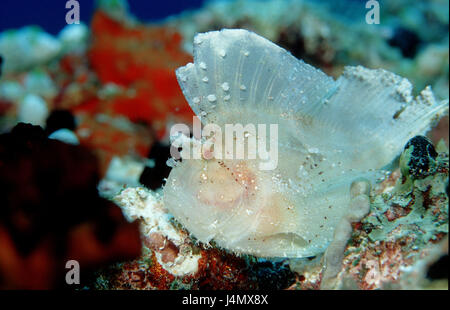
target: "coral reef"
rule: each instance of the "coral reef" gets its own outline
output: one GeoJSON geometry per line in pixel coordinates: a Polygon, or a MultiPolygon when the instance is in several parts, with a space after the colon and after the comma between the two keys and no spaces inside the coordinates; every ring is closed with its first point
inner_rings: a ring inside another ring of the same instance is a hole
{"type": "Polygon", "coordinates": [[[285,263],[260,260],[250,257],[238,257],[231,253],[199,243],[193,238],[175,222],[164,206],[159,195],[144,188],[127,188],[118,195],[114,199],[122,208],[126,217],[130,220],[140,220],[144,249],[140,258],[133,261],[115,264],[100,270],[93,274],[88,287],[106,289],[286,289],[295,282],[296,276],[285,263]]]}
{"type": "MultiPolygon", "coordinates": [[[[386,288],[407,289],[416,289],[430,287],[434,284],[427,277],[428,267],[443,255],[448,255],[448,241],[446,237],[448,233],[448,179],[448,151],[442,147],[440,153],[432,154],[424,152],[406,164],[408,168],[403,167],[401,177],[397,173],[398,178],[394,186],[388,186],[371,198],[371,213],[354,227],[353,235],[346,250],[341,276],[343,288],[352,282],[362,289],[386,288]],[[418,178],[417,169],[418,163],[436,160],[436,166],[428,170],[418,178]]],[[[403,155],[410,156],[409,146],[416,143],[413,140],[407,144],[403,155]]],[[[439,284],[439,288],[448,288],[448,280],[439,284]]],[[[427,147],[434,148],[429,143],[427,147]]]]}
{"type": "Polygon", "coordinates": [[[61,45],[58,40],[38,27],[25,27],[19,30],[12,30],[0,33],[0,53],[4,58],[5,63],[3,69],[5,73],[21,71],[28,69],[40,64],[44,64],[52,59],[60,53],[61,49],[61,45]]]}
{"type": "MultiPolygon", "coordinates": [[[[185,101],[176,81],[175,69],[192,58],[180,48],[182,36],[172,27],[144,25],[134,21],[126,14],[118,21],[108,15],[112,9],[106,2],[99,5],[108,9],[108,14],[101,9],[97,10],[89,28],[83,24],[66,26],[56,38],[36,28],[26,27],[20,30],[1,33],[0,53],[5,58],[4,73],[0,82],[0,132],[7,132],[18,122],[25,122],[45,127],[47,118],[55,111],[63,110],[72,113],[75,125],[70,127],[80,144],[94,150],[100,158],[101,172],[104,176],[113,157],[133,156],[138,162],[148,156],[152,143],[165,137],[167,127],[174,122],[190,120],[193,114],[189,106],[185,101]]],[[[48,127],[49,134],[54,130],[48,127]]]]}
{"type": "MultiPolygon", "coordinates": [[[[353,172],[348,174],[345,204],[329,196],[334,205],[342,205],[342,217],[326,215],[328,224],[318,235],[327,235],[327,243],[314,237],[307,239],[323,246],[310,257],[270,258],[253,256],[217,240],[199,237],[196,227],[188,230],[169,202],[176,198],[188,209],[192,204],[175,190],[172,195],[162,188],[171,171],[180,171],[180,162],[170,161],[169,128],[176,122],[191,123],[193,113],[176,80],[175,69],[203,55],[194,55],[194,36],[198,33],[228,28],[243,28],[261,35],[334,78],[339,78],[340,89],[357,82],[351,101],[366,102],[375,80],[379,77],[381,95],[386,84],[396,84],[396,102],[405,100],[413,105],[432,105],[449,96],[448,0],[432,0],[419,3],[413,0],[380,1],[381,25],[366,25],[363,1],[271,0],[210,0],[201,8],[179,14],[157,22],[145,23],[134,17],[126,0],[98,0],[91,24],[68,24],[55,36],[34,25],[0,32],[0,288],[64,288],[65,261],[77,259],[83,267],[82,285],[75,288],[105,289],[448,289],[448,115],[424,137],[426,129],[412,130],[421,122],[417,121],[401,130],[392,130],[393,140],[367,146],[376,136],[384,137],[380,130],[359,131],[362,141],[353,133],[344,153],[360,143],[362,149],[374,148],[365,158],[355,154],[350,167],[379,160],[392,165],[382,166],[385,179],[382,183],[373,182],[369,192],[350,189],[351,184],[368,184],[353,172]],[[416,88],[409,93],[409,83],[382,70],[344,69],[349,65],[386,69],[408,79],[416,88]]],[[[219,83],[215,89],[214,65],[204,59],[195,63],[203,98],[189,102],[203,121],[213,119],[227,93],[246,100],[259,93],[250,79],[253,75],[244,74],[241,85],[219,83]]],[[[227,166],[248,189],[252,179],[251,170],[227,164],[210,169],[202,186],[208,194],[199,195],[205,201],[215,201],[222,198],[210,194],[223,190],[223,198],[234,199],[242,197],[232,182],[214,186],[207,182],[228,180],[227,166]]],[[[288,168],[277,180],[292,174],[310,185],[312,176],[329,181],[332,168],[321,162],[315,148],[309,147],[310,159],[297,172],[290,168],[302,163],[298,156],[282,158],[280,162],[288,168]]],[[[254,108],[250,117],[230,104],[225,107],[233,121],[240,114],[242,124],[258,121],[259,108],[254,108]]],[[[380,119],[354,106],[355,121],[370,127],[380,119]]],[[[409,114],[394,104],[397,110],[387,122],[396,122],[409,114]]],[[[176,179],[188,179],[187,188],[196,188],[195,179],[179,172],[176,179]]],[[[316,140],[341,139],[325,127],[323,136],[316,140]]],[[[221,49],[214,55],[229,60],[233,55],[227,45],[225,55],[221,49]]],[[[276,199],[280,205],[293,205],[291,200],[276,199]]],[[[313,83],[334,82],[331,78],[320,78],[313,83]]],[[[233,64],[224,74],[235,72],[239,66],[233,64]]],[[[181,76],[180,83],[190,82],[190,75],[181,76]]],[[[295,111],[289,110],[282,117],[296,116],[295,111]]],[[[294,129],[289,145],[299,137],[294,129]]],[[[284,231],[277,238],[293,238],[284,231]]],[[[263,53],[262,49],[250,51],[249,55],[263,53]]],[[[233,227],[236,231],[245,226],[240,222],[233,227]]]]}

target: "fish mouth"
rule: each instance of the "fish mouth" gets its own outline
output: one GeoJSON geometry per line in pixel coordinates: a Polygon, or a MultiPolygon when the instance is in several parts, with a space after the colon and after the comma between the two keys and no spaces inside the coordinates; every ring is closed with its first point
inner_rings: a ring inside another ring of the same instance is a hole
{"type": "Polygon", "coordinates": [[[279,233],[266,237],[262,239],[262,242],[269,243],[271,243],[279,245],[288,246],[289,248],[289,244],[292,248],[303,248],[307,246],[308,246],[308,241],[303,238],[297,234],[290,232],[286,232],[288,233],[279,233]]]}
{"type": "MultiPolygon", "coordinates": [[[[291,232],[286,232],[282,233],[278,233],[268,236],[253,238],[248,238],[246,242],[241,239],[238,243],[240,244],[238,248],[252,255],[259,257],[302,257],[313,256],[314,254],[307,250],[309,245],[309,242],[298,234],[291,232]]],[[[232,244],[230,248],[234,248],[232,244]]]]}

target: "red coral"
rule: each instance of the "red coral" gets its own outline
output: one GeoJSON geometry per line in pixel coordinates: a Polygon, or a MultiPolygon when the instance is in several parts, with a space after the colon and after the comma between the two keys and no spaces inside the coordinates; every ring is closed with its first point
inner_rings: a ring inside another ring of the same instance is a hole
{"type": "Polygon", "coordinates": [[[123,263],[115,272],[112,270],[108,269],[106,275],[109,279],[110,289],[154,289],[165,290],[170,289],[172,282],[176,279],[173,275],[166,271],[162,267],[158,262],[154,253],[152,252],[144,259],[123,263]]]}
{"type": "Polygon", "coordinates": [[[350,260],[346,260],[347,268],[349,268],[349,273],[353,275],[356,282],[361,289],[373,289],[382,288],[384,284],[391,283],[398,283],[400,276],[401,268],[412,264],[412,259],[404,249],[403,244],[410,244],[412,240],[404,239],[400,239],[395,242],[382,241],[371,245],[363,251],[358,256],[350,260]]]}
{"type": "Polygon", "coordinates": [[[192,60],[191,56],[181,50],[180,44],[182,39],[181,35],[171,28],[151,26],[126,26],[112,19],[99,10],[95,15],[92,22],[92,30],[93,44],[89,54],[89,59],[101,82],[106,83],[110,82],[134,90],[134,96],[122,95],[116,96],[111,103],[111,113],[127,116],[132,121],[144,120],[153,125],[161,135],[165,130],[165,126],[170,117],[175,116],[189,122],[194,114],[186,102],[177,82],[175,71],[178,67],[184,65],[192,60]]]}
{"type": "Polygon", "coordinates": [[[179,252],[178,247],[171,241],[167,238],[161,234],[157,233],[153,233],[144,238],[144,244],[150,249],[157,252],[161,253],[162,257],[161,258],[163,263],[173,262],[177,256],[179,252]]]}
{"type": "Polygon", "coordinates": [[[389,222],[396,220],[401,217],[407,216],[411,211],[412,210],[410,206],[410,205],[403,207],[399,205],[394,204],[390,206],[390,207],[384,214],[388,220],[389,222]]]}
{"type": "Polygon", "coordinates": [[[137,155],[145,158],[148,154],[153,140],[149,131],[145,127],[130,123],[127,123],[127,129],[121,128],[117,125],[114,125],[114,120],[100,121],[95,117],[85,114],[78,114],[80,123],[76,131],[81,144],[93,150],[99,156],[101,175],[104,175],[113,156],[137,155]]]}
{"type": "Polygon", "coordinates": [[[138,223],[127,223],[119,207],[98,195],[97,186],[99,178],[97,158],[85,147],[69,145],[46,137],[43,128],[21,123],[10,132],[0,136],[0,288],[42,289],[65,285],[66,261],[75,260],[79,262],[81,270],[85,270],[120,259],[132,259],[140,254],[141,247],[138,223]]]}
{"type": "Polygon", "coordinates": [[[195,287],[201,289],[216,289],[220,290],[243,289],[248,289],[255,288],[256,284],[252,282],[248,275],[248,267],[244,259],[237,257],[234,255],[218,249],[212,248],[213,249],[202,250],[201,253],[202,256],[199,261],[199,270],[195,275],[196,284],[195,287]]]}
{"type": "MultiPolygon", "coordinates": [[[[165,290],[177,287],[176,285],[184,285],[193,289],[216,289],[220,290],[243,289],[254,289],[258,287],[254,279],[249,277],[249,267],[244,259],[217,249],[213,248],[209,249],[200,249],[201,257],[199,260],[198,271],[194,274],[181,277],[176,277],[162,267],[156,258],[154,250],[137,260],[125,263],[115,268],[110,268],[101,272],[109,279],[109,289],[161,289],[165,290]]],[[[163,255],[168,249],[165,237],[160,235],[154,235],[150,238],[144,239],[144,243],[155,249],[163,255]]]]}

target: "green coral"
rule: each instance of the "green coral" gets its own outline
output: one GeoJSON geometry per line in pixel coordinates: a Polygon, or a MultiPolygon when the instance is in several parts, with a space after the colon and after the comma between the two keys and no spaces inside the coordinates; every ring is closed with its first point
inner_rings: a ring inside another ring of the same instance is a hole
{"type": "MultiPolygon", "coordinates": [[[[411,236],[415,237],[415,245],[419,246],[437,238],[438,233],[448,233],[448,196],[446,192],[448,185],[448,151],[443,151],[432,158],[421,158],[420,163],[426,161],[430,163],[428,172],[421,171],[421,176],[417,177],[417,169],[411,169],[412,164],[411,157],[413,150],[407,146],[401,157],[400,164],[402,175],[391,192],[378,195],[372,198],[370,214],[362,222],[365,230],[371,232],[367,234],[371,241],[392,240],[397,240],[403,237],[411,236]],[[394,219],[387,217],[386,212],[392,212],[394,219]]],[[[437,148],[442,149],[442,145],[437,148]]]]}

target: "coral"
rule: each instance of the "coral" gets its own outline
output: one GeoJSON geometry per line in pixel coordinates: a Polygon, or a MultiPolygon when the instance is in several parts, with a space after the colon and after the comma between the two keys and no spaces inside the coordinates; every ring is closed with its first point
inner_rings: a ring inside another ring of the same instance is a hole
{"type": "Polygon", "coordinates": [[[76,132],[81,144],[94,150],[98,156],[100,161],[101,174],[104,176],[114,156],[119,157],[129,155],[139,157],[145,157],[148,153],[153,139],[151,135],[148,131],[145,126],[133,123],[122,117],[109,117],[106,115],[91,116],[90,114],[77,113],[79,124],[75,132],[76,132]]]}
{"type": "Polygon", "coordinates": [[[52,101],[57,94],[58,90],[52,78],[49,73],[45,70],[39,69],[35,69],[26,73],[23,84],[26,92],[36,95],[41,97],[47,101],[52,101]]]}
{"type": "MultiPolygon", "coordinates": [[[[239,289],[251,289],[258,288],[258,282],[254,279],[249,277],[248,268],[245,260],[238,258],[233,255],[225,253],[217,249],[204,249],[200,250],[202,258],[199,261],[199,270],[194,275],[175,276],[163,268],[156,258],[155,252],[146,249],[142,257],[138,260],[112,265],[102,269],[92,275],[91,287],[99,289],[210,289],[218,289],[222,290],[239,289]]],[[[272,281],[276,282],[282,275],[276,274],[271,268],[272,281]]],[[[272,283],[262,282],[268,278],[262,278],[260,282],[267,286],[272,283]]],[[[261,270],[259,276],[265,272],[261,270]]]]}
{"type": "Polygon", "coordinates": [[[43,129],[29,124],[19,124],[9,133],[0,135],[0,287],[7,288],[35,289],[50,288],[62,285],[67,271],[64,264],[69,260],[77,260],[81,268],[85,270],[121,259],[131,259],[139,255],[141,247],[137,223],[128,223],[123,217],[119,208],[112,203],[99,197],[96,188],[99,178],[97,160],[91,152],[84,148],[63,143],[55,140],[47,139],[43,129]]]}
{"type": "MultiPolygon", "coordinates": [[[[424,178],[420,179],[412,179],[417,177],[416,170],[417,165],[415,161],[409,162],[413,169],[402,169],[409,174],[403,174],[393,192],[397,191],[397,196],[390,194],[381,195],[374,199],[373,204],[373,209],[377,211],[369,216],[363,222],[370,231],[367,236],[373,241],[385,240],[387,234],[391,235],[398,239],[410,235],[410,230],[414,231],[415,237],[415,242],[425,244],[431,240],[435,240],[441,234],[448,233],[448,210],[444,207],[448,198],[445,193],[448,182],[447,178],[448,174],[448,153],[441,152],[438,156],[435,171],[424,178]],[[381,213],[385,216],[376,216],[381,213]],[[415,232],[415,228],[420,228],[415,232]]],[[[434,159],[426,153],[422,153],[423,162],[434,159]]],[[[403,155],[408,156],[410,149],[408,145],[403,155]]],[[[414,140],[410,143],[415,143],[414,140]]]]}
{"type": "Polygon", "coordinates": [[[143,188],[127,188],[114,198],[124,211],[124,213],[129,220],[142,219],[141,231],[144,236],[144,244],[149,248],[154,250],[158,262],[169,272],[177,276],[195,273],[198,269],[198,262],[201,256],[195,253],[187,233],[178,229],[171,221],[170,216],[160,201],[159,197],[143,188]]]}
{"type": "Polygon", "coordinates": [[[257,280],[250,277],[247,261],[234,255],[214,248],[201,251],[202,257],[199,266],[199,271],[194,275],[193,279],[197,279],[194,283],[193,288],[202,289],[219,289],[223,290],[238,289],[253,289],[257,288],[257,280]]]}
{"type": "Polygon", "coordinates": [[[90,35],[90,31],[87,25],[81,23],[79,24],[71,24],[62,29],[58,36],[59,41],[61,42],[62,48],[63,53],[80,54],[84,54],[88,46],[88,40],[90,35]]]}
{"type": "Polygon", "coordinates": [[[20,103],[18,113],[18,122],[28,123],[39,126],[44,126],[49,113],[48,109],[47,104],[42,98],[38,96],[33,94],[29,94],[23,98],[23,99],[20,103]]]}
{"type": "MultiPolygon", "coordinates": [[[[444,237],[448,234],[448,196],[445,189],[448,185],[448,150],[441,149],[438,154],[429,151],[415,153],[422,160],[413,160],[406,163],[411,169],[402,169],[403,175],[397,174],[397,179],[394,187],[380,188],[371,198],[371,211],[360,223],[354,226],[352,237],[347,247],[342,269],[339,276],[341,288],[346,288],[350,279],[354,286],[361,289],[390,288],[416,289],[428,286],[430,282],[426,277],[426,269],[448,251],[443,247],[447,242],[444,237]],[[436,167],[425,177],[416,175],[417,162],[427,162],[436,159],[436,167]]],[[[420,150],[435,149],[422,137],[416,137],[408,142],[402,155],[411,159],[411,145],[418,145],[420,150]]]]}
{"type": "Polygon", "coordinates": [[[25,27],[18,30],[11,30],[0,33],[0,53],[4,58],[5,63],[3,68],[6,73],[21,71],[28,69],[40,64],[44,64],[58,55],[61,50],[61,44],[57,39],[37,27],[25,27]]]}
{"type": "MultiPolygon", "coordinates": [[[[69,25],[63,29],[57,37],[52,37],[37,29],[27,28],[2,33],[5,51],[0,50],[5,59],[6,74],[0,83],[0,130],[7,133],[18,121],[29,122],[45,127],[47,116],[55,110],[69,111],[79,125],[75,133],[81,144],[92,149],[99,155],[102,175],[106,172],[113,157],[134,156],[137,162],[146,157],[155,138],[163,138],[169,125],[178,120],[187,120],[192,116],[192,112],[186,103],[177,84],[174,69],[192,58],[178,47],[182,38],[174,29],[164,26],[149,26],[130,21],[131,17],[126,14],[118,21],[110,17],[102,10],[97,10],[89,29],[85,24],[69,25]],[[22,57],[20,53],[14,52],[12,43],[22,45],[30,51],[26,57],[34,57],[40,53],[46,54],[36,60],[24,58],[16,65],[16,57],[22,57]],[[57,50],[50,47],[58,46],[57,50]]],[[[46,131],[50,134],[55,130],[50,120],[46,131]]],[[[108,7],[108,12],[112,13],[106,2],[101,7],[108,7]]]]}
{"type": "Polygon", "coordinates": [[[153,124],[156,130],[161,133],[165,132],[165,123],[171,119],[178,117],[182,120],[190,120],[192,113],[185,101],[177,85],[174,69],[191,59],[190,55],[180,50],[179,46],[182,38],[175,30],[167,27],[147,26],[140,25],[128,26],[114,20],[101,11],[97,11],[92,22],[92,37],[93,43],[89,52],[89,60],[102,83],[113,83],[132,90],[133,94],[116,96],[109,105],[114,114],[127,116],[130,120],[135,121],[143,120],[153,124]]]}
{"type": "Polygon", "coordinates": [[[112,265],[95,273],[90,285],[97,288],[118,289],[178,289],[182,288],[199,289],[281,289],[289,287],[297,278],[284,262],[259,261],[250,257],[237,257],[233,254],[213,247],[206,247],[202,244],[198,243],[176,224],[161,202],[159,195],[143,188],[127,188],[113,199],[121,206],[126,217],[130,220],[139,219],[144,249],[141,257],[137,260],[112,265]]]}
{"type": "Polygon", "coordinates": [[[68,129],[60,129],[56,131],[55,131],[48,136],[49,139],[53,139],[69,144],[75,145],[79,145],[79,141],[77,136],[76,136],[74,132],[68,129]]]}

